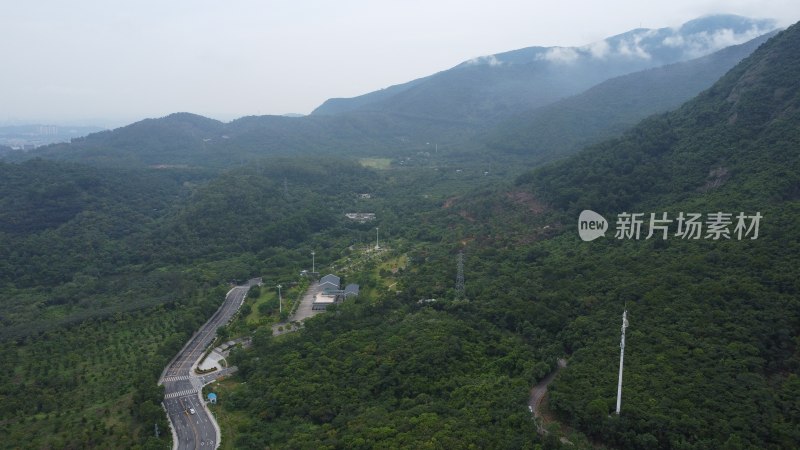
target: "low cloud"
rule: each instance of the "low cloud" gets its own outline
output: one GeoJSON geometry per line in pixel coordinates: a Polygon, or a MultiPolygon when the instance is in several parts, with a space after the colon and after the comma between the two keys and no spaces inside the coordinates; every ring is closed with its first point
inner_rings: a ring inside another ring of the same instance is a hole
{"type": "Polygon", "coordinates": [[[577,60],[580,56],[579,52],[575,48],[565,47],[553,47],[548,49],[545,53],[539,55],[538,59],[543,59],[551,62],[568,64],[577,60]]]}
{"type": "Polygon", "coordinates": [[[769,31],[754,26],[742,33],[738,33],[734,30],[729,28],[720,29],[711,33],[705,32],[692,34],[683,39],[685,50],[689,56],[694,57],[702,56],[732,45],[736,45],[741,44],[769,31]]]}
{"type": "Polygon", "coordinates": [[[608,56],[611,50],[611,46],[609,44],[606,40],[601,40],[588,45],[583,48],[590,53],[593,58],[598,59],[603,59],[608,56]]]}
{"type": "Polygon", "coordinates": [[[617,45],[617,52],[619,55],[631,58],[650,59],[651,57],[650,53],[642,47],[642,40],[652,34],[652,30],[647,32],[635,34],[632,38],[621,40],[617,45]]]}
{"type": "Polygon", "coordinates": [[[494,55],[489,55],[485,56],[482,56],[471,59],[467,61],[467,64],[472,65],[480,65],[499,66],[503,64],[502,61],[498,60],[494,55]]]}

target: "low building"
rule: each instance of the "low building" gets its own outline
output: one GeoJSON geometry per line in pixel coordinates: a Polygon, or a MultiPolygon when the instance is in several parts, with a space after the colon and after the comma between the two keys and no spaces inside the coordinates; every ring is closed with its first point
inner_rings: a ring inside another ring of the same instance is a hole
{"type": "Polygon", "coordinates": [[[326,310],[330,305],[340,303],[348,298],[358,296],[359,292],[359,285],[355,284],[348,284],[345,289],[341,289],[341,278],[332,274],[328,274],[320,279],[319,284],[319,290],[314,299],[312,306],[312,310],[326,310]]]}
{"type": "Polygon", "coordinates": [[[319,284],[320,288],[320,292],[326,293],[326,292],[330,293],[331,292],[340,290],[340,285],[341,281],[339,277],[331,274],[328,274],[320,279],[319,284]]]}

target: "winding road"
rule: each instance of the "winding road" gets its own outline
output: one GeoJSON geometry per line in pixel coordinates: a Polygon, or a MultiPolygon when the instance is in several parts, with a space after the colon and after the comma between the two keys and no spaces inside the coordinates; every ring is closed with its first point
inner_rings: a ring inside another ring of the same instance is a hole
{"type": "Polygon", "coordinates": [[[220,377],[234,371],[234,367],[204,375],[197,375],[194,369],[205,351],[215,338],[217,329],[228,322],[242,304],[250,287],[258,283],[259,279],[254,279],[243,285],[232,288],[228,293],[224,302],[211,318],[199,329],[163,371],[159,383],[165,385],[165,397],[163,404],[168,416],[173,432],[173,449],[179,450],[188,449],[214,449],[218,447],[220,438],[219,427],[202,399],[202,387],[220,377]]]}
{"type": "Polygon", "coordinates": [[[567,366],[567,360],[562,358],[557,361],[557,368],[538,383],[531,389],[528,406],[535,419],[538,419],[537,424],[537,428],[540,434],[546,434],[546,429],[544,428],[545,420],[541,410],[541,404],[547,392],[547,388],[561,369],[567,366]]]}

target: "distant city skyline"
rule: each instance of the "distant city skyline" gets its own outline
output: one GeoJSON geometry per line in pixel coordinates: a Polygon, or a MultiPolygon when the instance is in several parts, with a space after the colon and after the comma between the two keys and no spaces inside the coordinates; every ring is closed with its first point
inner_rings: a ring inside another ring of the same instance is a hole
{"type": "Polygon", "coordinates": [[[602,2],[570,1],[549,5],[525,1],[478,2],[472,1],[319,1],[291,2],[245,0],[228,3],[206,1],[140,2],[122,4],[92,0],[64,2],[47,0],[6,4],[0,20],[0,51],[5,61],[0,76],[0,124],[31,123],[117,127],[143,119],[185,111],[225,121],[248,115],[309,113],[328,98],[356,96],[445,70],[472,58],[532,46],[581,46],[636,28],[672,27],[708,14],[735,14],[756,18],[774,18],[784,28],[800,19],[800,2],[732,0],[649,2],[622,0],[602,2]]]}

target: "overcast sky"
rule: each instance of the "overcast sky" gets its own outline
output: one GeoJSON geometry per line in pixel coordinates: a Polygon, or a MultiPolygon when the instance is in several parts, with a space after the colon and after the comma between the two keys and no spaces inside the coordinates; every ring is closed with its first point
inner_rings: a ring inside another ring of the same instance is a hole
{"type": "Polygon", "coordinates": [[[297,113],[307,114],[329,97],[350,97],[434,73],[474,57],[531,46],[579,46],[639,27],[654,28],[673,26],[711,13],[732,13],[758,18],[775,18],[783,27],[800,20],[800,0],[626,0],[545,2],[529,0],[472,1],[468,0],[281,0],[181,1],[4,0],[0,15],[0,122],[27,121],[118,126],[148,117],[160,117],[176,111],[187,111],[227,121],[243,115],[297,113]]]}

